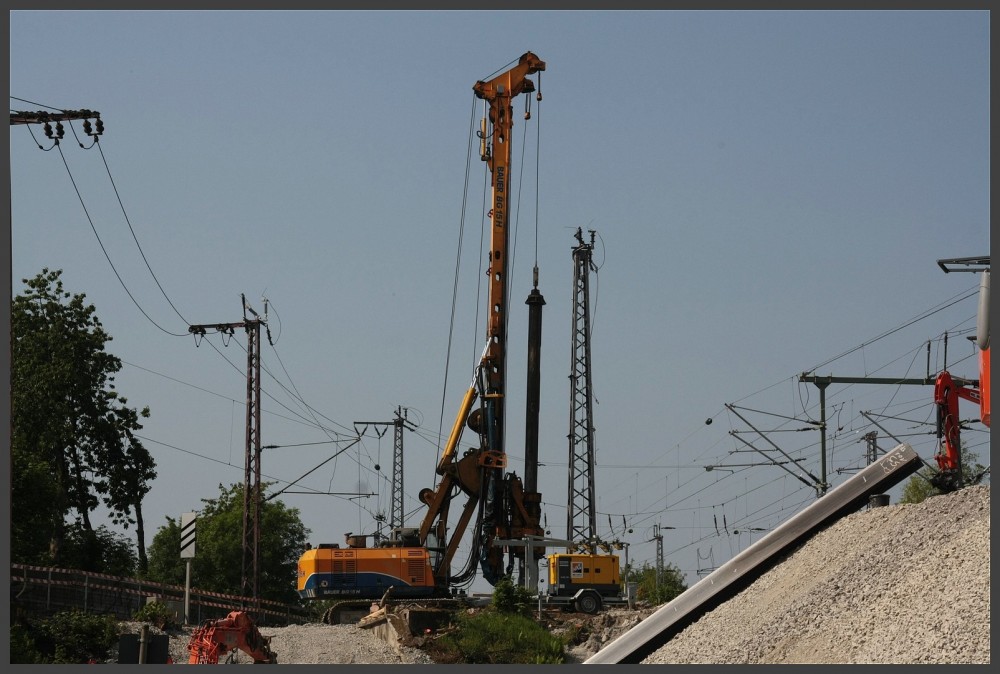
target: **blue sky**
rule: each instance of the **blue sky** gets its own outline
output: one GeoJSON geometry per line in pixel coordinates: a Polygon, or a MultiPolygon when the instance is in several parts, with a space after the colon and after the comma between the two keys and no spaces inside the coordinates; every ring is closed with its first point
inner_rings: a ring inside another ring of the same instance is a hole
{"type": "MultiPolygon", "coordinates": [[[[59,150],[40,152],[25,126],[10,128],[13,289],[45,267],[62,270],[67,290],[86,293],[113,339],[108,349],[126,363],[116,382],[130,403],[153,411],[143,431],[160,473],[145,503],[148,534],[243,476],[245,336],[195,346],[186,325],[239,321],[241,292],[258,312],[267,296],[273,345],[264,343],[263,443],[262,472],[280,488],[329,458],[362,420],[390,420],[399,405],[421,429],[405,436],[407,524],[419,523],[418,490],[433,485],[438,430],[451,426],[483,341],[479,246],[485,166],[476,157],[465,180],[475,84],[530,50],[548,63],[530,125],[515,119],[515,166],[519,176],[510,318],[508,451],[512,468],[522,475],[526,307],[536,249],[544,307],[540,488],[551,535],[565,535],[573,233],[596,230],[592,349],[601,535],[626,539],[633,562],[653,561],[652,526],[665,526],[664,552],[692,583],[750,543],[749,529],[770,529],[811,501],[816,493],[777,466],[706,468],[762,461],[730,432],[748,429],[724,407],[731,402],[814,475],[819,473],[818,434],[781,432],[818,416],[818,391],[796,377],[822,363],[817,375],[921,377],[944,366],[943,334],[949,332],[948,365],[955,375],[978,376],[969,333],[975,326],[974,274],[942,274],[937,259],[989,253],[989,13],[982,11],[408,11],[274,11],[15,11],[10,13],[10,93],[12,110],[87,108],[100,111],[106,130],[98,149],[82,150],[69,135],[59,150]],[[445,371],[460,228],[465,223],[448,381],[445,371]],[[131,302],[97,242],[91,220],[120,276],[150,320],[131,302]],[[167,302],[139,254],[128,223],[176,311],[167,302]]],[[[377,492],[366,499],[287,493],[317,544],[375,528],[373,514],[390,508],[391,433],[379,440],[370,429],[365,439],[289,490],[377,492]]],[[[831,386],[828,393],[830,479],[835,485],[864,463],[868,410],[930,461],[933,454],[931,387],[831,386]]],[[[976,423],[966,438],[989,464],[988,431],[976,423]]]]}

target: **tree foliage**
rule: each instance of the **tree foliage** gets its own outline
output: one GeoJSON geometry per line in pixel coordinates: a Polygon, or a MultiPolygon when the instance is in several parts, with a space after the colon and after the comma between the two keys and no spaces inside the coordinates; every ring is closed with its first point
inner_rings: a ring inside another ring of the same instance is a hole
{"type": "MultiPolygon", "coordinates": [[[[933,496],[940,495],[944,493],[930,482],[937,470],[929,467],[920,470],[910,477],[908,481],[904,483],[899,503],[904,504],[914,504],[919,503],[933,496]]],[[[980,483],[987,469],[979,462],[977,453],[962,449],[962,468],[963,484],[970,485],[980,483]]]]}
{"type": "Polygon", "coordinates": [[[494,611],[501,613],[516,614],[529,616],[534,606],[537,602],[537,595],[525,586],[515,584],[510,576],[503,576],[494,586],[491,601],[491,605],[494,611]]]}
{"type": "Polygon", "coordinates": [[[88,531],[78,522],[68,524],[62,550],[62,566],[74,569],[125,577],[135,575],[137,568],[137,556],[134,544],[124,535],[110,530],[103,525],[92,531],[88,531]]]}
{"type": "Polygon", "coordinates": [[[687,589],[683,574],[680,569],[672,564],[666,564],[658,575],[656,567],[645,562],[642,567],[629,570],[628,575],[628,582],[637,584],[637,599],[655,605],[663,604],[672,600],[687,589]]]}
{"type": "MultiPolygon", "coordinates": [[[[198,515],[196,526],[195,556],[192,560],[192,582],[200,589],[235,595],[242,594],[243,568],[243,485],[235,484],[225,487],[220,483],[218,499],[202,499],[204,506],[198,515]]],[[[292,603],[299,599],[296,590],[297,562],[305,548],[309,532],[300,521],[298,508],[288,508],[280,501],[264,500],[260,503],[259,516],[260,546],[258,564],[260,598],[292,603]]],[[[167,524],[156,533],[149,550],[149,578],[160,582],[174,584],[185,584],[186,561],[180,558],[180,526],[176,520],[167,517],[167,524]]]]}
{"type": "Polygon", "coordinates": [[[10,664],[80,664],[107,660],[119,638],[118,621],[111,615],[90,614],[76,609],[60,612],[46,618],[18,620],[10,626],[10,664]]]}
{"type": "Polygon", "coordinates": [[[85,304],[85,295],[65,292],[60,271],[44,270],[33,279],[23,279],[26,289],[12,301],[12,489],[11,557],[18,562],[65,565],[63,550],[68,520],[76,522],[91,547],[100,545],[101,537],[91,524],[90,514],[103,502],[116,525],[136,525],[139,571],[145,562],[141,502],[155,476],[155,461],[134,434],[142,428],[138,419],[149,416],[148,407],[138,411],[127,406],[127,399],[115,392],[114,376],[121,368],[121,360],[104,349],[112,338],[103,328],[93,305],[85,304]]]}

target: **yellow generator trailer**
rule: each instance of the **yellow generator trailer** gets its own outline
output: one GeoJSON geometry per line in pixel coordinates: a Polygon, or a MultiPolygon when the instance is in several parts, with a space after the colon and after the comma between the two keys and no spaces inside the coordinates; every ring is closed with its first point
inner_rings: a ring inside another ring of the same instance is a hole
{"type": "Polygon", "coordinates": [[[581,612],[591,614],[597,613],[604,605],[624,605],[628,603],[622,593],[619,556],[611,554],[556,553],[548,556],[548,583],[546,604],[560,604],[581,612]]]}

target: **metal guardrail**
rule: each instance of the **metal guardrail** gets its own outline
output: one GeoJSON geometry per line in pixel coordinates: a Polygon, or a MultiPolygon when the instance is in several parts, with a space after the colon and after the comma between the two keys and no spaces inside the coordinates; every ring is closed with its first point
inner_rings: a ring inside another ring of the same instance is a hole
{"type": "MultiPolygon", "coordinates": [[[[11,609],[19,608],[31,613],[48,615],[73,608],[89,613],[114,615],[118,620],[131,620],[135,613],[150,601],[160,601],[176,612],[179,622],[183,622],[185,587],[138,579],[69,569],[11,564],[11,609]]],[[[206,620],[221,618],[230,612],[254,604],[249,598],[192,588],[190,594],[190,615],[193,623],[198,624],[206,620]]],[[[258,624],[288,624],[308,622],[310,618],[303,607],[261,599],[259,610],[254,609],[255,619],[258,624]]]]}

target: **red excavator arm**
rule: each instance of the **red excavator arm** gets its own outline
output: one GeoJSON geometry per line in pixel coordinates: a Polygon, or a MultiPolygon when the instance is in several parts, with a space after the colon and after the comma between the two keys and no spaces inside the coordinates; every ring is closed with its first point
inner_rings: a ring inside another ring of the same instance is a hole
{"type": "Polygon", "coordinates": [[[276,654],[269,649],[269,639],[261,635],[250,616],[241,611],[234,611],[222,619],[206,621],[192,636],[188,645],[190,655],[188,664],[218,664],[220,657],[237,649],[242,650],[253,658],[255,664],[275,664],[277,660],[276,654]]]}
{"type": "Polygon", "coordinates": [[[980,392],[977,386],[966,386],[966,382],[956,381],[947,370],[938,375],[935,383],[934,400],[937,411],[937,433],[939,440],[939,448],[935,458],[940,472],[931,480],[935,486],[945,491],[952,491],[962,487],[960,420],[959,415],[959,399],[963,398],[975,403],[980,404],[980,392]]]}
{"type": "Polygon", "coordinates": [[[964,486],[961,464],[961,423],[959,417],[959,399],[965,399],[978,405],[980,410],[980,421],[989,428],[990,424],[990,361],[989,316],[990,256],[938,260],[938,264],[946,273],[954,271],[971,271],[981,273],[981,277],[976,342],[979,347],[980,377],[978,381],[970,381],[953,377],[947,370],[942,371],[935,382],[934,401],[937,411],[937,433],[939,440],[939,449],[935,457],[940,472],[931,480],[934,486],[944,491],[956,490],[964,486]]]}

